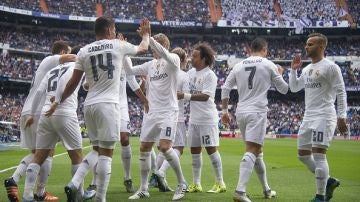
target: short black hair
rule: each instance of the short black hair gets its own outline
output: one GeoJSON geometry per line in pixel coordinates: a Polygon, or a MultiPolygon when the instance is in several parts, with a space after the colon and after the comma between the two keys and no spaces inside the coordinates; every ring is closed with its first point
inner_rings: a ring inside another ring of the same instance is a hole
{"type": "Polygon", "coordinates": [[[97,18],[95,22],[95,34],[98,35],[103,35],[105,33],[106,29],[107,29],[112,26],[115,26],[115,21],[110,17],[106,16],[102,16],[98,18],[97,18]]]}
{"type": "Polygon", "coordinates": [[[215,60],[215,52],[210,45],[206,42],[202,42],[202,43],[197,44],[194,49],[200,51],[200,57],[201,59],[205,58],[205,64],[208,66],[212,66],[214,64],[215,60]]]}
{"type": "Polygon", "coordinates": [[[324,34],[318,33],[312,33],[308,35],[308,39],[312,37],[318,37],[319,40],[318,40],[322,45],[323,43],[324,49],[325,49],[328,43],[328,39],[327,38],[324,34]]]}
{"type": "Polygon", "coordinates": [[[262,50],[264,48],[268,47],[268,43],[267,42],[264,38],[258,37],[254,39],[251,43],[251,48],[252,52],[258,52],[262,50]]]}
{"type": "Polygon", "coordinates": [[[51,50],[52,54],[58,54],[62,51],[65,50],[66,52],[69,48],[70,47],[68,43],[64,41],[60,40],[59,41],[55,41],[52,46],[51,50]]]}
{"type": "Polygon", "coordinates": [[[80,45],[75,45],[77,46],[73,46],[71,53],[71,54],[75,54],[75,55],[80,51],[81,47],[80,45]]]}

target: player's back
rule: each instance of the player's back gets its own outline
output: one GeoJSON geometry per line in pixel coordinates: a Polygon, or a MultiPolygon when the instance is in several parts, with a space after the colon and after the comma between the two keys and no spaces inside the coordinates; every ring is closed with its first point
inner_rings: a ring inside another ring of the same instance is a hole
{"type": "Polygon", "coordinates": [[[256,56],[252,56],[237,64],[233,69],[233,76],[235,77],[238,94],[239,99],[237,108],[237,112],[266,112],[268,103],[267,96],[267,92],[271,86],[272,80],[275,75],[276,69],[276,65],[270,61],[265,58],[256,56]]]}
{"type": "MultiPolygon", "coordinates": [[[[37,90],[42,80],[49,71],[54,68],[59,64],[60,55],[51,55],[53,56],[48,56],[42,60],[34,75],[31,87],[27,98],[24,104],[22,112],[22,115],[30,114],[31,113],[32,101],[33,100],[37,90]]],[[[42,106],[44,106],[41,104],[45,102],[43,98],[40,104],[39,102],[39,106],[36,112],[40,114],[42,106]]],[[[45,94],[44,97],[45,99],[45,94]]]]}
{"type": "Polygon", "coordinates": [[[96,41],[83,47],[78,54],[78,60],[75,68],[85,72],[86,79],[89,84],[89,90],[84,105],[89,105],[102,102],[119,103],[119,97],[120,75],[123,64],[122,62],[124,55],[133,55],[137,53],[137,47],[127,42],[116,39],[110,40],[105,39],[103,40],[96,41]]]}

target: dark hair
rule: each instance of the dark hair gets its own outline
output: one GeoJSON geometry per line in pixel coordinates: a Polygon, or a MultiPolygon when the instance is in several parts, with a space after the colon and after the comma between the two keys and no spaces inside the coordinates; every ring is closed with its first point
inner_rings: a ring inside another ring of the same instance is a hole
{"type": "Polygon", "coordinates": [[[324,44],[324,49],[325,49],[328,43],[328,40],[326,36],[320,33],[312,33],[308,35],[308,39],[312,37],[318,37],[318,42],[320,42],[323,46],[324,44]]]}
{"type": "Polygon", "coordinates": [[[262,49],[267,47],[268,45],[267,41],[264,38],[258,37],[254,39],[251,43],[251,48],[252,52],[258,52],[262,50],[262,49]]]}
{"type": "Polygon", "coordinates": [[[186,58],[186,54],[185,50],[179,47],[174,48],[171,52],[177,54],[179,56],[180,60],[180,62],[185,62],[186,58]]]}
{"type": "Polygon", "coordinates": [[[80,51],[81,47],[80,45],[75,45],[77,46],[73,46],[71,53],[71,54],[75,54],[75,55],[80,51]]]}
{"type": "Polygon", "coordinates": [[[59,41],[55,41],[52,46],[51,50],[52,54],[58,54],[62,51],[65,50],[66,52],[69,48],[69,44],[67,42],[60,40],[59,41]]]}
{"type": "Polygon", "coordinates": [[[208,66],[212,66],[215,60],[215,52],[207,42],[203,42],[198,44],[194,47],[194,50],[196,50],[200,51],[200,58],[203,59],[205,58],[205,64],[208,66]]]}
{"type": "Polygon", "coordinates": [[[104,16],[100,16],[102,17],[97,18],[95,22],[95,34],[98,35],[103,35],[105,33],[106,29],[110,28],[111,26],[115,26],[115,24],[114,20],[110,17],[104,16]]]}

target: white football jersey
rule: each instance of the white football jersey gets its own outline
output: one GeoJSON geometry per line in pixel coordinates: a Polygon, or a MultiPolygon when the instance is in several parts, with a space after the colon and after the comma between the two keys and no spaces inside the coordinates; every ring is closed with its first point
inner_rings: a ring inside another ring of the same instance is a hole
{"type": "Polygon", "coordinates": [[[149,102],[149,113],[154,112],[166,111],[173,110],[178,110],[177,91],[177,85],[178,75],[180,68],[180,58],[175,54],[170,52],[164,48],[157,42],[151,37],[150,40],[150,45],[153,50],[157,52],[161,55],[161,59],[154,59],[141,65],[135,66],[127,70],[128,74],[140,75],[147,76],[147,90],[146,95],[149,102]]]}
{"type": "Polygon", "coordinates": [[[126,89],[126,83],[128,83],[132,91],[135,91],[140,88],[139,84],[138,84],[134,75],[126,75],[125,71],[123,69],[120,78],[120,91],[119,100],[120,108],[124,108],[123,107],[127,108],[128,106],[127,96],[126,89]]]}
{"type": "Polygon", "coordinates": [[[267,103],[268,105],[267,93],[271,86],[272,83],[280,93],[285,94],[288,92],[288,84],[284,80],[282,76],[277,72],[277,68],[275,64],[271,61],[265,58],[258,56],[251,56],[237,64],[233,68],[227,78],[222,88],[222,99],[230,97],[228,96],[232,88],[235,86],[237,87],[238,95],[238,102],[237,106],[236,113],[252,112],[267,112],[267,103]]]}
{"type": "Polygon", "coordinates": [[[75,67],[77,69],[85,72],[86,80],[89,84],[89,89],[84,104],[85,106],[97,103],[119,103],[120,77],[121,71],[123,67],[123,59],[125,55],[135,55],[138,49],[137,46],[131,44],[125,41],[122,41],[118,39],[109,40],[105,39],[103,40],[99,40],[85,46],[79,51],[75,67]]]}
{"type": "MultiPolygon", "coordinates": [[[[182,92],[186,84],[187,78],[186,80],[187,74],[182,70],[179,71],[178,80],[178,85],[177,90],[182,92]]],[[[180,99],[182,100],[178,100],[179,115],[178,116],[178,122],[183,122],[185,121],[184,106],[184,99],[180,99]]]]}
{"type": "MultiPolygon", "coordinates": [[[[75,66],[75,62],[70,62],[61,64],[47,73],[43,79],[38,89],[38,90],[46,94],[45,102],[42,108],[42,114],[49,110],[52,103],[51,104],[50,98],[57,96],[61,96],[64,90],[67,83],[70,79],[72,75],[75,66]]],[[[53,115],[59,115],[64,116],[77,117],[77,113],[76,113],[78,105],[78,92],[80,85],[80,83],[73,93],[65,100],[59,104],[56,110],[53,115]]]]}
{"type": "MultiPolygon", "coordinates": [[[[33,77],[33,79],[29,93],[25,102],[22,111],[21,115],[27,115],[31,114],[32,103],[37,90],[42,80],[47,73],[52,69],[59,65],[60,55],[53,55],[47,57],[43,59],[36,71],[33,77]]],[[[40,99],[39,107],[36,110],[35,114],[40,114],[45,99],[45,95],[43,95],[42,99],[40,99]]]]}
{"type": "Polygon", "coordinates": [[[217,84],[217,77],[215,73],[208,67],[207,67],[197,72],[195,68],[190,69],[187,73],[187,86],[185,92],[192,94],[197,94],[201,93],[204,94],[209,95],[209,99],[206,101],[196,101],[190,100],[190,117],[189,124],[208,125],[213,125],[218,123],[219,118],[215,103],[214,102],[217,84]]]}
{"type": "Polygon", "coordinates": [[[311,63],[304,68],[299,78],[298,79],[296,70],[290,70],[289,83],[291,91],[296,92],[304,88],[305,88],[305,109],[304,120],[312,120],[320,118],[329,119],[336,119],[336,113],[334,103],[337,96],[338,117],[346,118],[346,113],[347,107],[345,86],[339,66],[333,62],[325,58],[314,64],[311,63]]]}

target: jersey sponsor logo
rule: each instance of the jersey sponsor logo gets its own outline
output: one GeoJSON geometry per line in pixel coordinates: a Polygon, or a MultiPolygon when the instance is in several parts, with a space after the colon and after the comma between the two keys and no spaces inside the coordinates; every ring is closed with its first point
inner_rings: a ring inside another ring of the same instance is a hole
{"type": "Polygon", "coordinates": [[[89,53],[92,52],[104,50],[109,49],[113,49],[113,45],[111,44],[101,44],[103,45],[93,46],[89,47],[88,50],[89,53]]]}
{"type": "Polygon", "coordinates": [[[150,77],[150,81],[155,81],[166,78],[167,76],[168,78],[168,74],[166,73],[161,73],[160,75],[159,71],[156,71],[155,75],[150,77]]]}
{"type": "Polygon", "coordinates": [[[321,86],[322,86],[320,82],[309,82],[311,83],[306,83],[305,86],[305,88],[321,88],[321,86]]]}

